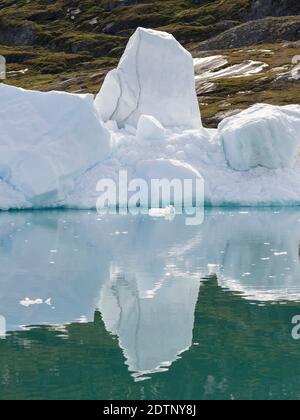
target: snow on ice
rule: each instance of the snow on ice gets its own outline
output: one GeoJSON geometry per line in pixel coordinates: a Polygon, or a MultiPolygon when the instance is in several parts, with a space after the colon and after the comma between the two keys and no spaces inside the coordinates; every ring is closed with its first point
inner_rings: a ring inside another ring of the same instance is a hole
{"type": "Polygon", "coordinates": [[[141,116],[138,123],[137,130],[137,135],[138,139],[143,140],[161,140],[164,138],[165,134],[165,130],[164,128],[158,120],[152,116],[145,115],[141,115],[141,116]]]}
{"type": "MultiPolygon", "coordinates": [[[[205,182],[205,200],[207,205],[291,205],[300,204],[300,163],[298,153],[300,138],[300,105],[292,105],[283,107],[259,104],[234,116],[225,118],[216,130],[202,127],[195,89],[194,64],[191,56],[170,34],[139,28],[131,38],[117,68],[108,74],[94,102],[91,95],[78,95],[59,92],[44,93],[29,91],[0,84],[0,209],[44,207],[94,208],[98,197],[96,186],[99,180],[105,178],[117,180],[120,169],[127,170],[129,179],[138,176],[146,180],[161,173],[164,178],[203,178],[205,182]]],[[[222,57],[217,57],[218,64],[222,57]]]]}

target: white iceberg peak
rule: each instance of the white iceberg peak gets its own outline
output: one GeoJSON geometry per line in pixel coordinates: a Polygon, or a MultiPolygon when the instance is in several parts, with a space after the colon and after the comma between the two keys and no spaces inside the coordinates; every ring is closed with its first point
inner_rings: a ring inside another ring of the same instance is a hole
{"type": "Polygon", "coordinates": [[[201,128],[201,121],[199,107],[195,90],[194,68],[191,54],[182,47],[173,36],[167,33],[139,27],[130,39],[117,68],[108,73],[101,89],[95,100],[95,105],[100,116],[104,121],[115,120],[120,128],[128,124],[136,127],[141,114],[151,115],[160,121],[164,127],[181,126],[187,128],[201,128]]]}

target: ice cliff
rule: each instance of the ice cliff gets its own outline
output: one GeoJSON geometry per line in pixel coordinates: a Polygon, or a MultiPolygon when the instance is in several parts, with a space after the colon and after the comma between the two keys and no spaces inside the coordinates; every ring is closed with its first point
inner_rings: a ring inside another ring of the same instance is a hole
{"type": "Polygon", "coordinates": [[[300,205],[300,164],[298,152],[300,137],[300,105],[293,105],[282,107],[260,104],[222,121],[217,129],[206,129],[202,127],[195,89],[195,82],[192,57],[170,34],[139,28],[131,38],[117,68],[108,74],[94,102],[91,95],[79,95],[56,92],[45,93],[29,91],[1,84],[0,90],[0,209],[51,207],[94,208],[99,194],[96,190],[97,182],[105,177],[117,181],[119,169],[127,169],[129,180],[137,176],[147,181],[161,174],[164,178],[193,179],[203,177],[205,182],[205,202],[210,205],[300,205]]]}
{"type": "Polygon", "coordinates": [[[65,198],[67,193],[74,188],[75,179],[100,161],[107,158],[110,153],[110,136],[108,131],[99,120],[94,109],[92,95],[75,95],[58,92],[43,93],[25,90],[1,84],[0,89],[1,106],[0,111],[0,175],[1,207],[14,207],[14,203],[5,204],[8,195],[3,192],[4,183],[18,195],[22,196],[24,202],[19,206],[50,206],[65,198]]]}

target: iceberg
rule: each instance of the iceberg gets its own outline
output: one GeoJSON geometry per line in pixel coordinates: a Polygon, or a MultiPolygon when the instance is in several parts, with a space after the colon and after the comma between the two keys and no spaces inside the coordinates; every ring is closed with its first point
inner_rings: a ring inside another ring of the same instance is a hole
{"type": "Polygon", "coordinates": [[[201,120],[195,88],[194,66],[191,54],[178,43],[173,36],[167,33],[139,27],[130,39],[117,68],[108,73],[101,89],[95,100],[95,106],[100,116],[104,121],[115,120],[120,128],[127,124],[137,127],[139,119],[142,114],[154,116],[165,127],[181,126],[187,128],[201,128],[201,120]]]}
{"type": "Polygon", "coordinates": [[[1,107],[0,112],[0,179],[15,191],[21,193],[26,201],[33,206],[43,206],[50,205],[63,199],[68,191],[73,188],[75,179],[95,164],[107,158],[110,154],[110,134],[97,117],[93,104],[93,95],[78,95],[61,92],[53,92],[45,93],[25,90],[7,85],[1,83],[0,88],[1,107]]]}
{"type": "MultiPolygon", "coordinates": [[[[182,184],[186,179],[194,182],[203,179],[205,184],[205,204],[215,206],[300,205],[300,162],[298,150],[300,143],[300,105],[277,106],[259,104],[223,120],[217,129],[207,129],[202,126],[195,88],[193,60],[190,54],[169,34],[139,27],[130,40],[117,68],[108,73],[99,93],[93,101],[93,95],[78,95],[61,92],[44,93],[29,91],[6,85],[0,85],[0,210],[44,207],[95,208],[99,194],[95,188],[100,180],[109,179],[118,183],[120,170],[127,170],[128,181],[143,179],[148,187],[153,179],[179,180],[182,184]]],[[[168,206],[168,191],[161,201],[164,205],[168,206]]],[[[191,201],[196,202],[198,198],[193,196],[191,201]]]]}
{"type": "Polygon", "coordinates": [[[261,166],[271,169],[275,169],[283,167],[292,167],[295,163],[300,142],[299,132],[300,130],[300,106],[287,106],[281,107],[264,104],[258,104],[232,117],[227,118],[220,123],[218,129],[221,142],[223,143],[225,156],[229,164],[233,169],[240,170],[248,170],[257,166],[261,166]]]}

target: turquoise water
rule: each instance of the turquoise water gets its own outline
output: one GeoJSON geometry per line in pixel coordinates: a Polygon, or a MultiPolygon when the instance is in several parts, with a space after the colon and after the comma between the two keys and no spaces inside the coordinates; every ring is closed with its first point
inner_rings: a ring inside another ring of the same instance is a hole
{"type": "Polygon", "coordinates": [[[204,222],[201,226],[186,226],[184,216],[178,216],[172,221],[144,216],[99,216],[93,212],[57,211],[0,213],[0,399],[298,399],[300,395],[300,330],[291,322],[300,312],[300,209],[206,210],[204,222]]]}

